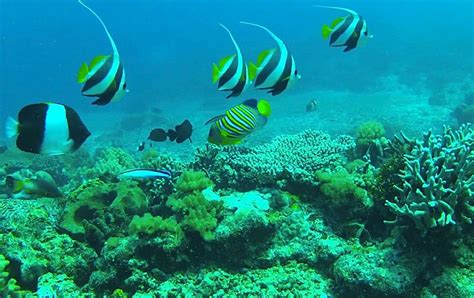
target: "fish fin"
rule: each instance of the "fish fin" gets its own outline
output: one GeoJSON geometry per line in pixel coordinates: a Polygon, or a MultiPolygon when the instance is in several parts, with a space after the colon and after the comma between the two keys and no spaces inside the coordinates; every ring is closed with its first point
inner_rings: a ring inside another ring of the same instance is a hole
{"type": "Polygon", "coordinates": [[[335,27],[345,19],[345,17],[339,17],[335,19],[331,24],[330,28],[334,29],[335,27]]]}
{"type": "Polygon", "coordinates": [[[20,180],[15,180],[14,182],[13,180],[12,187],[12,191],[13,193],[17,193],[23,190],[24,188],[25,182],[24,182],[20,180]]]}
{"type": "Polygon", "coordinates": [[[91,103],[91,104],[96,105],[102,106],[107,104],[110,102],[108,101],[107,101],[102,98],[98,98],[98,99],[91,103]]]}
{"type": "Polygon", "coordinates": [[[212,80],[214,84],[219,80],[220,71],[217,65],[214,62],[212,72],[212,80]]]}
{"type": "Polygon", "coordinates": [[[264,60],[272,51],[273,50],[267,49],[269,50],[265,50],[260,53],[257,59],[257,61],[256,65],[259,66],[261,65],[264,60]]]}
{"type": "Polygon", "coordinates": [[[219,64],[219,68],[222,69],[228,61],[232,59],[233,57],[234,59],[235,53],[234,55],[230,55],[225,57],[220,60],[219,64]]]}
{"type": "Polygon", "coordinates": [[[168,138],[169,136],[170,141],[174,141],[177,137],[177,132],[175,130],[169,129],[167,135],[168,133],[168,138]]]}
{"type": "Polygon", "coordinates": [[[331,34],[332,33],[332,29],[327,25],[325,25],[327,24],[323,25],[322,29],[322,33],[323,39],[327,39],[331,34]]]}
{"type": "Polygon", "coordinates": [[[253,63],[249,63],[248,68],[248,72],[249,80],[254,80],[256,78],[258,69],[258,66],[253,63]]]}
{"type": "Polygon", "coordinates": [[[89,69],[91,70],[101,62],[109,57],[104,55],[100,55],[94,58],[93,59],[89,65],[89,69]]]}
{"type": "Polygon", "coordinates": [[[188,138],[191,143],[193,143],[191,137],[188,138]]]}
{"type": "Polygon", "coordinates": [[[16,120],[11,117],[8,117],[5,127],[5,130],[7,138],[11,138],[17,136],[19,132],[19,124],[16,120]]]}
{"type": "Polygon", "coordinates": [[[87,64],[88,63],[83,63],[81,66],[77,75],[77,82],[79,83],[83,83],[87,80],[87,76],[89,72],[89,68],[87,64]]]}
{"type": "Polygon", "coordinates": [[[220,115],[216,116],[208,120],[205,124],[206,125],[207,125],[220,119],[226,116],[224,115],[220,115]]]}

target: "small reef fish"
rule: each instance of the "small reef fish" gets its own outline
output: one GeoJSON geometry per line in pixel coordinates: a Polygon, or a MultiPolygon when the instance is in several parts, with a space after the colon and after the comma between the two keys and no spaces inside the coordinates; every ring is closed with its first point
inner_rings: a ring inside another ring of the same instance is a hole
{"type": "Polygon", "coordinates": [[[241,143],[244,138],[256,130],[261,128],[266,124],[267,120],[271,113],[271,108],[269,102],[265,100],[249,99],[242,103],[227,110],[224,115],[220,115],[213,118],[206,122],[206,125],[212,123],[209,133],[208,140],[211,143],[219,145],[229,145],[241,143]]]}
{"type": "Polygon", "coordinates": [[[6,134],[8,138],[16,137],[16,146],[23,151],[37,154],[54,155],[60,155],[77,150],[87,139],[91,134],[75,110],[65,105],[54,103],[38,103],[25,106],[19,112],[17,121],[10,117],[7,121],[6,128],[6,134]]]}
{"type": "Polygon", "coordinates": [[[335,19],[330,26],[324,25],[322,29],[322,35],[324,39],[329,38],[329,45],[332,47],[346,47],[342,52],[347,52],[366,43],[370,39],[374,36],[369,34],[366,21],[356,12],[346,8],[326,6],[318,6],[313,7],[318,7],[334,9],[345,11],[349,13],[349,15],[335,19]]]}
{"type": "Polygon", "coordinates": [[[239,96],[244,91],[246,86],[249,84],[248,73],[248,69],[246,63],[245,63],[239,47],[232,34],[228,28],[222,24],[220,24],[228,33],[235,47],[237,53],[226,57],[220,60],[219,65],[213,63],[212,78],[214,85],[217,81],[217,86],[219,91],[232,91],[226,98],[229,98],[239,96]]]}
{"type": "Polygon", "coordinates": [[[141,151],[140,152],[144,150],[145,148],[145,144],[146,146],[145,142],[141,142],[137,148],[137,151],[141,151]]]}
{"type": "Polygon", "coordinates": [[[190,142],[192,142],[191,137],[193,129],[192,125],[189,120],[184,120],[182,124],[177,125],[174,130],[169,128],[168,132],[161,128],[157,128],[152,130],[149,135],[148,139],[153,141],[160,142],[166,141],[167,137],[171,141],[175,141],[175,139],[177,143],[182,143],[189,139],[190,142]]]}
{"type": "Polygon", "coordinates": [[[262,51],[257,59],[257,64],[249,63],[249,79],[255,81],[254,86],[257,89],[262,90],[266,90],[273,95],[277,95],[283,92],[288,87],[289,83],[300,77],[296,68],[295,60],[282,40],[265,27],[257,24],[245,22],[240,22],[240,23],[261,28],[271,35],[279,47],[262,51]]]}
{"type": "Polygon", "coordinates": [[[119,179],[170,179],[172,175],[170,171],[166,170],[143,169],[142,169],[131,169],[133,170],[128,170],[121,173],[118,176],[119,179]]]}
{"type": "Polygon", "coordinates": [[[311,112],[315,111],[318,105],[318,101],[315,99],[311,99],[313,100],[310,100],[306,106],[306,112],[311,112]]]}
{"type": "Polygon", "coordinates": [[[58,188],[53,178],[46,172],[41,171],[36,173],[35,178],[20,179],[14,175],[8,175],[5,180],[8,191],[12,194],[13,198],[17,198],[28,199],[33,196],[54,198],[63,197],[62,192],[58,188]]]}
{"type": "Polygon", "coordinates": [[[120,100],[125,94],[127,92],[125,71],[117,49],[115,43],[102,19],[90,8],[80,0],[78,2],[93,14],[99,21],[102,25],[109,39],[113,49],[113,54],[105,56],[103,55],[95,57],[88,66],[87,63],[83,63],[78,73],[77,80],[80,83],[85,83],[81,91],[84,96],[91,97],[97,97],[98,99],[93,102],[94,105],[103,105],[120,100]]]}

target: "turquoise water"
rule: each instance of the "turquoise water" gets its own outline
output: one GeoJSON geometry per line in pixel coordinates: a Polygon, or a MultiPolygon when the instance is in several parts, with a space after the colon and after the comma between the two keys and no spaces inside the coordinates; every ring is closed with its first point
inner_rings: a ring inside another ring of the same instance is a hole
{"type": "Polygon", "coordinates": [[[98,55],[112,54],[112,48],[98,20],[76,1],[0,1],[0,123],[4,123],[28,104],[52,101],[70,106],[79,114],[91,135],[78,151],[58,156],[29,154],[18,149],[13,138],[0,137],[0,255],[10,263],[0,267],[9,276],[0,280],[0,289],[7,295],[14,295],[5,283],[14,278],[23,290],[45,298],[49,292],[64,297],[84,294],[126,296],[235,296],[408,297],[415,296],[474,297],[473,241],[474,189],[473,132],[468,123],[474,121],[474,9],[472,1],[243,1],[137,1],[87,0],[87,4],[103,19],[116,43],[127,77],[127,93],[122,100],[103,106],[90,105],[93,99],[81,95],[81,85],[75,80],[81,64],[98,55]],[[221,23],[230,28],[246,61],[256,61],[260,51],[275,47],[275,42],[264,30],[244,25],[240,21],[254,22],[267,27],[283,40],[294,58],[300,78],[281,94],[273,96],[251,86],[240,96],[229,100],[212,82],[212,64],[236,51],[221,23]],[[251,98],[267,99],[273,109],[264,127],[252,132],[237,146],[210,146],[206,121],[251,98]],[[332,47],[321,37],[321,28],[346,12],[312,5],[347,7],[363,16],[373,37],[367,44],[344,54],[343,48],[332,47]],[[16,197],[7,177],[23,181],[40,177],[46,171],[64,196],[56,199],[35,190],[26,199],[16,197]],[[187,119],[194,125],[190,142],[153,142],[146,139],[153,128],[173,128],[187,119]],[[119,173],[135,168],[164,169],[172,171],[172,179],[117,180],[119,173]],[[306,105],[315,98],[316,110],[307,113],[306,105]],[[410,139],[398,144],[401,130],[410,139]],[[136,151],[140,143],[145,141],[145,150],[136,151]]]}

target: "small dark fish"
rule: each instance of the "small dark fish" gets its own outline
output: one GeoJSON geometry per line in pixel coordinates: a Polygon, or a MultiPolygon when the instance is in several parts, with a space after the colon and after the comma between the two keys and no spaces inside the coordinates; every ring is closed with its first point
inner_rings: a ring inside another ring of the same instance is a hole
{"type": "Polygon", "coordinates": [[[178,143],[182,143],[186,140],[189,139],[191,143],[192,142],[191,138],[192,132],[192,125],[189,120],[185,120],[182,124],[176,126],[174,130],[168,130],[168,136],[170,140],[171,141],[177,140],[175,141],[178,143]]]}
{"type": "Polygon", "coordinates": [[[153,129],[150,133],[148,137],[148,139],[156,142],[161,142],[166,141],[166,140],[168,136],[167,132],[163,129],[159,128],[155,129],[153,129]]]}
{"type": "Polygon", "coordinates": [[[313,99],[309,101],[306,107],[306,112],[311,112],[315,111],[318,105],[318,103],[316,99],[313,99]]]}
{"type": "Polygon", "coordinates": [[[143,151],[145,148],[145,142],[141,142],[137,148],[137,151],[143,151]]]}
{"type": "Polygon", "coordinates": [[[7,146],[3,145],[0,145],[0,154],[4,153],[7,149],[7,146]]]}

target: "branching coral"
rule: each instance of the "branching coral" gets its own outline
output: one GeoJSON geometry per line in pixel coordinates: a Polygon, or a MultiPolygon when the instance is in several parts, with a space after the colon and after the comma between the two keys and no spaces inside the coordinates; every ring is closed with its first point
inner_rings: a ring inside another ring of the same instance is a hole
{"type": "Polygon", "coordinates": [[[221,148],[214,146],[208,146],[207,150],[198,152],[196,164],[199,168],[204,169],[213,174],[212,178],[221,186],[230,186],[242,190],[248,190],[260,186],[278,186],[283,187],[289,184],[311,183],[315,171],[325,168],[336,168],[344,162],[344,154],[356,147],[354,141],[350,136],[340,136],[333,140],[329,135],[319,131],[306,130],[298,134],[278,136],[269,143],[252,148],[239,147],[221,148]]]}
{"type": "Polygon", "coordinates": [[[400,194],[391,201],[387,201],[386,205],[399,217],[406,217],[411,219],[423,234],[430,228],[455,224],[472,224],[474,217],[474,134],[471,124],[461,126],[458,130],[446,127],[441,135],[434,135],[430,132],[426,133],[421,140],[413,141],[402,135],[403,139],[398,139],[397,143],[409,143],[413,149],[405,155],[405,167],[400,176],[404,185],[395,186],[400,194]]]}

